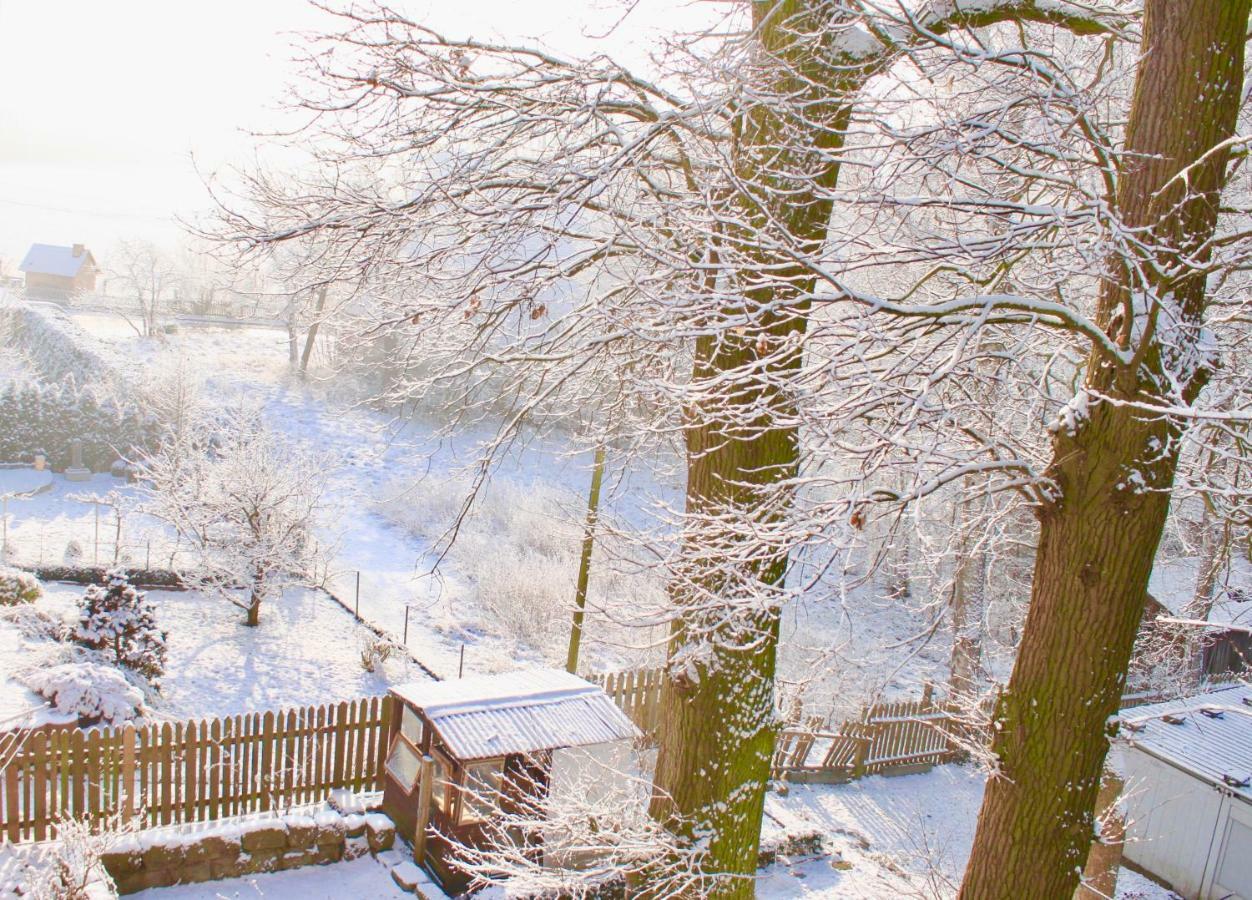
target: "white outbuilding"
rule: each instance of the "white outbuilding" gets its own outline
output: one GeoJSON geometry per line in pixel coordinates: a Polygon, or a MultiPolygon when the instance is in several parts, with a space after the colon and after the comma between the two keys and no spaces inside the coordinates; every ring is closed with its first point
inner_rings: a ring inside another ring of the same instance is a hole
{"type": "Polygon", "coordinates": [[[1252,900],[1252,686],[1238,685],[1185,699],[1128,709],[1121,714],[1120,738],[1114,755],[1125,784],[1127,835],[1124,857],[1138,868],[1165,883],[1188,900],[1252,900]]]}

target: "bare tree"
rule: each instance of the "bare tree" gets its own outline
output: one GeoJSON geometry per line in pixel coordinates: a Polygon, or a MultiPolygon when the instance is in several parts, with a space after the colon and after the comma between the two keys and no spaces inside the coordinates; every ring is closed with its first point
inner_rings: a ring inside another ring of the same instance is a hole
{"type": "Polygon", "coordinates": [[[161,249],[148,242],[121,242],[114,254],[113,284],[120,284],[127,295],[124,299],[133,299],[137,307],[137,315],[124,308],[117,310],[140,337],[150,337],[158,334],[162,318],[173,296],[180,277],[178,267],[161,249]]]}
{"type": "Polygon", "coordinates": [[[166,440],[158,451],[140,459],[140,479],[148,495],[143,509],[169,524],[190,549],[190,560],[179,555],[174,566],[187,581],[215,590],[246,611],[248,626],[259,626],[262,603],[286,582],[312,582],[318,551],[312,532],[324,487],[326,459],[305,452],[282,441],[264,425],[258,413],[243,410],[200,421],[178,440],[166,440]]]}

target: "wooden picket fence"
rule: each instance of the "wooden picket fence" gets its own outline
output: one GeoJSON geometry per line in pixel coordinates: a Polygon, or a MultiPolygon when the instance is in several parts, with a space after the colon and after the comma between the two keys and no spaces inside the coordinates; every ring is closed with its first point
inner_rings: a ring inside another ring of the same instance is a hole
{"type": "Polygon", "coordinates": [[[863,708],[859,717],[832,731],[823,730],[819,720],[793,725],[782,730],[776,744],[772,775],[779,779],[804,783],[837,783],[872,774],[886,773],[897,774],[923,770],[933,765],[955,760],[961,753],[952,739],[955,724],[947,709],[934,701],[931,688],[928,684],[921,700],[874,704],[863,708]]]}
{"type": "Polygon", "coordinates": [[[332,789],[379,790],[393,702],[388,698],[370,697],[334,704],[219,718],[100,729],[42,730],[25,736],[0,757],[0,838],[9,842],[44,840],[55,835],[58,820],[74,817],[101,825],[114,819],[144,827],[222,818],[325,800],[332,789]]]}
{"type": "Polygon", "coordinates": [[[662,673],[661,669],[641,669],[605,674],[593,674],[584,676],[587,680],[600,686],[606,693],[626,714],[644,734],[646,739],[654,740],[659,726],[662,673]]]}
{"type": "MultiPolygon", "coordinates": [[[[323,801],[333,789],[380,790],[394,703],[390,698],[371,697],[327,705],[218,718],[88,730],[74,728],[0,734],[0,842],[41,841],[55,836],[59,820],[76,817],[106,828],[113,821],[147,827],[211,820],[323,801]]],[[[789,726],[780,732],[773,763],[773,776],[790,781],[834,783],[874,773],[914,771],[958,757],[949,733],[952,718],[927,690],[922,700],[870,705],[855,719],[830,732],[817,721],[789,726]]],[[[652,741],[660,723],[661,670],[638,670],[590,676],[652,741]]]]}

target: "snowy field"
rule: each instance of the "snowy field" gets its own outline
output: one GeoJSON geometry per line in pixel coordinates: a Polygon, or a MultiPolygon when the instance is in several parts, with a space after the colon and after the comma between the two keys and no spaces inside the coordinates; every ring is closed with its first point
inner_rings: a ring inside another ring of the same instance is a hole
{"type": "Polygon", "coordinates": [[[310,867],[279,873],[264,874],[220,881],[143,891],[129,896],[142,900],[248,900],[252,898],[272,898],[276,900],[369,900],[398,900],[412,898],[413,894],[402,891],[390,877],[390,868],[399,862],[398,854],[380,854],[378,859],[368,856],[335,864],[331,867],[310,867]]]}
{"type": "MultiPolygon", "coordinates": [[[[385,693],[390,685],[427,677],[403,656],[392,656],[373,674],[364,670],[359,654],[370,632],[323,592],[304,589],[291,589],[262,608],[262,626],[253,629],[242,624],[243,612],[223,599],[193,591],[148,591],[156,609],[158,626],[168,632],[168,658],[160,692],[149,696],[147,702],[155,718],[175,719],[220,716],[332,702],[385,693]]],[[[0,669],[8,676],[0,687],[0,720],[39,710],[47,716],[44,700],[19,683],[23,671],[70,661],[76,652],[72,645],[23,635],[15,622],[0,620],[0,669]]],[[[83,586],[57,583],[45,585],[45,594],[34,606],[67,623],[75,622],[83,586]]]]}
{"type": "MultiPolygon", "coordinates": [[[[763,872],[756,895],[771,898],[875,898],[894,897],[943,898],[955,896],[972,843],[984,785],[984,774],[967,766],[941,766],[923,774],[896,777],[874,776],[839,786],[794,786],[786,797],[768,794],[764,836],[775,830],[800,833],[816,829],[825,834],[830,857],[779,862],[763,872]]],[[[1118,897],[1124,900],[1177,900],[1174,894],[1123,868],[1118,877],[1118,897]]]]}
{"type": "MultiPolygon", "coordinates": [[[[953,897],[970,848],[983,788],[982,774],[964,766],[943,766],[924,774],[893,778],[876,776],[840,786],[794,786],[786,798],[772,793],[767,798],[765,834],[800,833],[818,828],[827,835],[828,857],[781,860],[761,872],[756,896],[773,900],[804,897],[813,900],[953,897]]],[[[134,896],[152,900],[216,900],[220,898],[271,898],[275,900],[310,900],[412,896],[398,892],[388,870],[404,856],[394,851],[380,855],[377,861],[367,857],[326,868],[313,868],[148,891],[134,896]]],[[[1125,868],[1119,873],[1119,900],[1178,900],[1175,895],[1125,868]]],[[[486,891],[483,897],[504,897],[505,890],[486,891]]]]}
{"type": "MultiPolygon", "coordinates": [[[[161,370],[181,359],[210,361],[203,390],[211,405],[260,404],[271,427],[291,442],[334,458],[320,540],[335,553],[328,567],[330,588],[349,603],[356,603],[358,577],[361,615],[401,638],[408,613],[407,645],[438,675],[456,675],[463,655],[465,672],[489,672],[564,660],[591,458],[569,454],[556,437],[527,440],[504,453],[453,546],[443,556],[440,542],[467,493],[468,474],[492,434],[486,427],[449,437],[419,416],[401,422],[362,405],[332,399],[333,384],[301,382],[289,376],[286,333],[275,328],[185,328],[160,340],[139,338],[119,316],[74,312],[72,319],[115,355],[161,370]]],[[[945,678],[948,649],[943,639],[915,641],[903,652],[895,645],[934,631],[910,605],[881,597],[873,584],[845,591],[837,585],[811,593],[784,613],[780,670],[789,689],[808,688],[814,711],[848,713],[878,691],[890,696],[920,695],[922,681],[945,678]]],[[[662,587],[630,574],[598,579],[594,573],[582,664],[589,670],[616,670],[659,661],[661,633],[613,625],[602,610],[635,612],[643,602],[655,603],[662,587]]],[[[622,469],[610,458],[601,517],[627,527],[647,527],[652,503],[675,503],[680,495],[664,461],[622,469]]],[[[597,554],[592,573],[603,572],[603,558],[597,554]]]]}

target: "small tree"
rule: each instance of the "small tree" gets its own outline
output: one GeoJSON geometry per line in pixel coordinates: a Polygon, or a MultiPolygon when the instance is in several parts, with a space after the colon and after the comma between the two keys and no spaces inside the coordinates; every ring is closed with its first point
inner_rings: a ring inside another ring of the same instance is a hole
{"type": "Polygon", "coordinates": [[[129,299],[133,297],[139,316],[134,319],[123,310],[117,310],[140,337],[152,337],[158,332],[161,320],[173,294],[179,278],[178,268],[161,249],[150,243],[138,242],[122,242],[115,252],[116,267],[113,273],[113,281],[122,285],[129,299]]]}
{"type": "Polygon", "coordinates": [[[222,592],[229,600],[247,611],[247,625],[258,626],[262,602],[286,579],[298,581],[310,579],[317,553],[311,533],[324,485],[325,461],[276,438],[253,411],[237,411],[215,419],[198,421],[180,438],[166,440],[158,451],[140,460],[140,477],[149,495],[145,510],[171,525],[190,550],[191,561],[185,565],[173,564],[184,579],[222,592]],[[248,589],[247,601],[239,601],[235,594],[240,587],[248,589]]]}
{"type": "Polygon", "coordinates": [[[155,609],[145,594],[138,591],[131,585],[124,570],[115,568],[106,574],[107,586],[90,585],[81,600],[79,622],[75,632],[76,641],[89,647],[111,653],[115,662],[140,674],[153,683],[163,673],[166,655],[166,633],[157,628],[155,609]]]}

